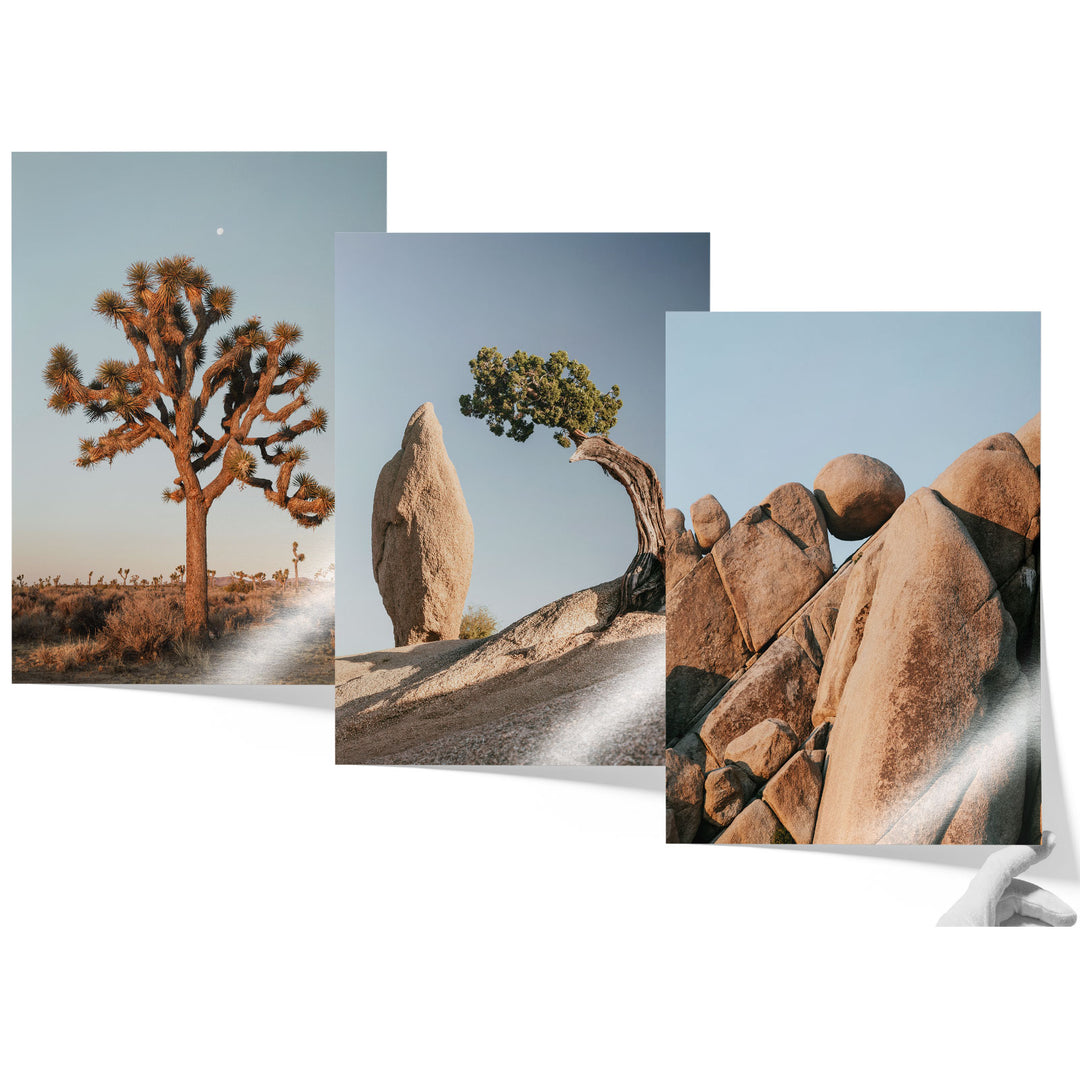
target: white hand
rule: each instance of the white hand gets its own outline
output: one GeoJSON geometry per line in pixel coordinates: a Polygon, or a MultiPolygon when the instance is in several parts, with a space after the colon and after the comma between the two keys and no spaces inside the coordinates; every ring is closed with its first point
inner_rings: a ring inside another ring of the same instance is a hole
{"type": "Polygon", "coordinates": [[[1051,926],[1069,926],[1076,922],[1077,915],[1068,905],[1046,890],[1014,877],[1050,854],[1056,842],[1053,832],[1045,832],[1042,837],[1042,844],[1010,847],[991,854],[975,876],[964,895],[938,921],[937,926],[999,926],[1014,917],[1027,924],[1034,923],[1051,926]]]}

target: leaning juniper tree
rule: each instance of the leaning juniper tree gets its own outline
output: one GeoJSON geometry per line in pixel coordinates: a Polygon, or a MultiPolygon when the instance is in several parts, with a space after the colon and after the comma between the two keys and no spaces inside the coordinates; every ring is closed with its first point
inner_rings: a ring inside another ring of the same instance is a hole
{"type": "Polygon", "coordinates": [[[630,499],[637,527],[637,552],[623,576],[618,615],[630,610],[657,610],[663,605],[666,552],[663,491],[654,468],[607,437],[623,404],[616,385],[605,395],[593,384],[588,367],[569,358],[565,351],[552,352],[547,360],[519,350],[506,359],[494,348],[484,347],[469,364],[474,381],[473,395],[461,395],[459,402],[463,415],[483,419],[496,436],[508,435],[519,443],[528,440],[537,424],[554,429],[554,440],[565,448],[577,447],[569,461],[593,461],[624,487],[630,499]]]}
{"type": "Polygon", "coordinates": [[[301,337],[300,327],[283,321],[266,330],[256,315],[236,325],[216,341],[213,363],[205,364],[205,338],[211,327],[231,317],[235,300],[231,287],[213,284],[209,273],[186,255],[149,263],[135,262],[127,269],[125,293],[106,289],[95,299],[94,310],[123,330],[136,358],[133,362],[103,359],[93,380],[85,384],[74,352],[64,345],[54,346],[43,376],[52,393],[46,404],[63,415],[81,406],[88,421],[110,423],[109,430],[96,438],[82,438],[76,466],[87,469],[133,451],[154,438],[171,452],[177,475],[161,497],[186,507],[185,628],[192,636],[205,637],[208,623],[207,516],[212,505],[232,483],[261,489],[267,500],[286,510],[301,527],[319,527],[334,511],[334,494],[306,472],[293,473],[308,454],[295,440],[306,432],[324,432],[329,418],[325,409],[313,406],[303,420],[295,415],[310,404],[307,390],[320,374],[320,366],[292,349],[301,337]],[[265,464],[277,468],[276,479],[258,476],[255,449],[265,464]],[[219,396],[219,431],[210,422],[211,403],[219,396]],[[257,434],[263,424],[275,427],[270,434],[257,434]]]}

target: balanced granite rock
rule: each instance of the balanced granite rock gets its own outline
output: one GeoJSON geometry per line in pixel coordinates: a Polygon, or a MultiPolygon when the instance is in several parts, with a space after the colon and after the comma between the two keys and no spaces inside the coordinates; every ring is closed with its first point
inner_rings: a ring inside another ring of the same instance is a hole
{"type": "MultiPolygon", "coordinates": [[[[827,769],[814,837],[814,843],[941,843],[980,759],[981,748],[995,737],[998,702],[1018,676],[1015,627],[1003,604],[994,579],[965,526],[934,492],[924,487],[911,496],[896,513],[872,551],[854,566],[838,616],[834,638],[822,669],[814,716],[815,723],[832,722],[827,745],[827,769]]],[[[1002,836],[992,842],[1016,842],[1017,836],[1002,836]]]]}
{"type": "Polygon", "coordinates": [[[905,497],[904,485],[896,472],[884,462],[864,454],[848,454],[830,460],[820,471],[814,481],[814,493],[824,512],[829,531],[840,540],[860,540],[870,536],[885,523],[903,502],[905,497]]]}
{"type": "Polygon", "coordinates": [[[665,567],[665,590],[670,590],[689,573],[693,570],[704,554],[693,532],[686,529],[684,516],[680,510],[672,508],[665,511],[666,554],[665,567]]]}
{"type": "Polygon", "coordinates": [[[423,405],[408,420],[400,449],[382,469],[376,487],[372,515],[372,554],[374,574],[384,605],[392,621],[396,646],[457,638],[471,575],[474,539],[472,523],[457,474],[444,446],[441,427],[430,402],[423,405]]]}
{"type": "Polygon", "coordinates": [[[697,500],[691,505],[691,519],[698,544],[707,553],[713,546],[730,528],[730,521],[726,512],[715,496],[708,494],[697,500]]]}

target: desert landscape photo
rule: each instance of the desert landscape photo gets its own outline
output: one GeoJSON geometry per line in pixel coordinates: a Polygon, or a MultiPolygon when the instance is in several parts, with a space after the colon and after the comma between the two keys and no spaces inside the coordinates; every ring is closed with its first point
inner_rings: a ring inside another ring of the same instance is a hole
{"type": "Polygon", "coordinates": [[[342,483],[350,494],[339,515],[338,582],[336,700],[338,763],[474,765],[656,765],[662,760],[664,692],[663,357],[664,311],[705,306],[708,298],[708,237],[694,235],[392,235],[337,238],[338,340],[352,345],[339,370],[339,401],[364,417],[346,458],[344,433],[337,434],[342,483]]]}
{"type": "Polygon", "coordinates": [[[23,154],[14,156],[15,440],[24,450],[13,469],[12,678],[22,682],[330,683],[334,650],[333,424],[332,241],[334,228],[381,228],[385,215],[385,158],[378,154],[23,154]],[[138,183],[137,213],[126,205],[138,183]]]}
{"type": "Polygon", "coordinates": [[[668,320],[668,459],[672,490],[685,510],[668,508],[667,643],[667,840],[674,843],[753,844],[1037,844],[1041,837],[1040,323],[1038,313],[997,313],[677,314],[668,320]],[[714,387],[730,405],[719,429],[731,453],[713,454],[702,404],[714,387]]]}

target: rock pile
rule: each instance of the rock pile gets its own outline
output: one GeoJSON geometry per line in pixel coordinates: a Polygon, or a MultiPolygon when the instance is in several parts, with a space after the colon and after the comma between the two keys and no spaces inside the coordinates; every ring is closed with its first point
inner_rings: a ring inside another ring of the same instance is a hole
{"type": "Polygon", "coordinates": [[[471,575],[474,539],[473,528],[458,477],[443,442],[442,429],[430,402],[416,409],[406,425],[400,450],[383,466],[377,483],[372,512],[372,567],[384,605],[393,623],[395,646],[457,638],[471,575]]]}
{"type": "Polygon", "coordinates": [[[1018,433],[992,436],[964,453],[931,484],[903,499],[903,484],[888,466],[859,454],[836,459],[819,472],[814,495],[797,484],[784,485],[725,532],[668,591],[668,837],[671,841],[730,843],[1037,843],[1040,834],[1038,574],[1039,564],[1039,416],[1018,433]],[[867,542],[833,574],[824,523],[839,537],[873,526],[867,542]]]}

